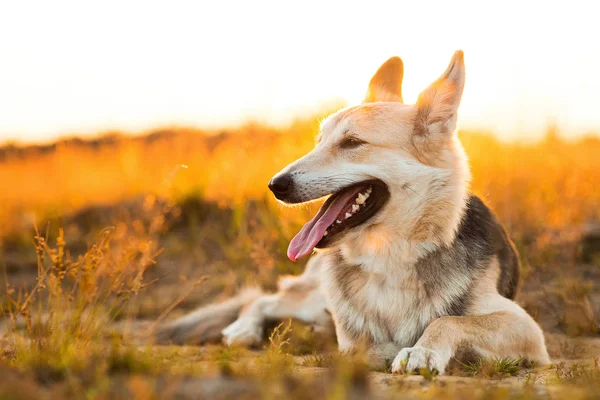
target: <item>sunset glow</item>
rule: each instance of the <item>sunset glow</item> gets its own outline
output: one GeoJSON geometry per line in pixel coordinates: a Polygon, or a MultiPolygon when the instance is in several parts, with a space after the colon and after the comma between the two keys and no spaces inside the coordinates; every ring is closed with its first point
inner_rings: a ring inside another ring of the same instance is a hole
{"type": "Polygon", "coordinates": [[[0,9],[0,141],[46,141],[56,137],[74,134],[86,135],[113,129],[135,132],[170,124],[206,127],[236,126],[248,120],[280,124],[314,112],[328,105],[360,102],[369,78],[381,63],[394,54],[402,57],[405,64],[404,101],[413,102],[419,91],[444,70],[454,50],[464,49],[467,68],[467,81],[461,113],[462,127],[490,131],[505,139],[527,139],[540,137],[550,123],[556,123],[563,134],[571,136],[600,131],[600,45],[598,41],[597,14],[570,1],[568,10],[548,3],[507,1],[490,6],[488,2],[366,2],[358,8],[343,2],[247,2],[192,2],[106,1],[94,3],[61,0],[54,2],[4,2],[0,9]]]}

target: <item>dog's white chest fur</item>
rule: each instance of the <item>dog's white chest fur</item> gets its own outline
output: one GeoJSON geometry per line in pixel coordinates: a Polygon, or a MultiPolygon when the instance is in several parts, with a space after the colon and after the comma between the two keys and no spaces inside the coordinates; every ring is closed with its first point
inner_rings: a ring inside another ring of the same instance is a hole
{"type": "Polygon", "coordinates": [[[384,343],[393,342],[403,346],[412,346],[432,320],[443,314],[447,299],[433,297],[427,294],[424,283],[420,280],[414,265],[398,265],[391,271],[368,270],[364,266],[347,263],[339,255],[333,254],[328,257],[323,273],[323,280],[325,292],[336,326],[340,348],[344,348],[344,335],[348,338],[349,343],[360,339],[375,343],[384,343]]]}

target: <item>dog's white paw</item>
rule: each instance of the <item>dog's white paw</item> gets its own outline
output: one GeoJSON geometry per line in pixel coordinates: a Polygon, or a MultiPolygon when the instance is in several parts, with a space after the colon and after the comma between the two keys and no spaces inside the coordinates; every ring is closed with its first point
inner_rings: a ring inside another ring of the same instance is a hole
{"type": "Polygon", "coordinates": [[[224,342],[229,346],[237,345],[240,346],[248,346],[248,347],[260,344],[263,336],[263,327],[261,321],[255,318],[245,317],[247,318],[240,318],[227,327],[222,332],[224,342]]]}
{"type": "Polygon", "coordinates": [[[443,360],[443,359],[436,351],[420,346],[414,346],[416,347],[402,349],[395,358],[392,364],[392,372],[394,373],[417,372],[424,368],[431,370],[435,370],[441,375],[443,375],[448,362],[443,360]]]}

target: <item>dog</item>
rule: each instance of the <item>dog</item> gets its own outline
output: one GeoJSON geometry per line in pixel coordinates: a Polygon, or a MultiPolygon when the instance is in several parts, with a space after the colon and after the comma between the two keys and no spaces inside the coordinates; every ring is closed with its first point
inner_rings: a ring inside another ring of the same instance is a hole
{"type": "Polygon", "coordinates": [[[541,366],[550,362],[542,331],[532,317],[514,301],[519,282],[519,263],[517,251],[496,217],[480,199],[468,191],[471,177],[466,154],[457,136],[457,115],[465,81],[464,52],[457,51],[443,74],[419,94],[416,104],[405,105],[402,97],[403,61],[397,57],[389,58],[372,77],[363,104],[342,109],[324,120],[314,149],[276,174],[268,186],[280,202],[287,204],[305,203],[329,196],[314,218],[306,224],[290,243],[287,254],[292,261],[314,254],[301,277],[283,277],[275,294],[263,294],[257,289],[249,289],[223,303],[205,307],[163,328],[157,336],[162,341],[201,343],[222,335],[227,344],[255,345],[261,341],[265,320],[293,318],[310,324],[318,331],[334,330],[340,352],[350,352],[366,344],[369,360],[375,367],[391,363],[392,372],[418,371],[423,368],[445,373],[451,360],[462,354],[474,354],[479,357],[522,358],[541,366]]]}

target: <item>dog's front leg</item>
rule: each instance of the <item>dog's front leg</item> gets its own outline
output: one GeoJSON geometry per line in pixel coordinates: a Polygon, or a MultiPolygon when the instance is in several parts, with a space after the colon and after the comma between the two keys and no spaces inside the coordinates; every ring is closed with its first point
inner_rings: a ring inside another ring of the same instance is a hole
{"type": "Polygon", "coordinates": [[[343,354],[350,354],[365,351],[366,355],[366,361],[371,369],[382,370],[389,366],[392,361],[402,347],[400,344],[392,342],[373,343],[359,338],[355,338],[345,330],[342,324],[336,323],[335,328],[338,345],[338,350],[343,354]]]}
{"type": "Polygon", "coordinates": [[[418,371],[422,368],[434,369],[443,375],[449,362],[456,352],[459,346],[465,345],[483,357],[513,358],[514,359],[523,358],[541,365],[550,363],[547,352],[542,331],[534,320],[516,304],[511,302],[515,306],[510,309],[481,315],[459,316],[447,316],[436,319],[428,326],[421,337],[413,347],[401,349],[392,364],[392,372],[418,371]]]}
{"type": "Polygon", "coordinates": [[[399,344],[392,342],[388,342],[386,343],[374,344],[370,346],[367,353],[368,361],[369,366],[374,369],[381,370],[389,367],[390,363],[398,353],[401,348],[399,344]]]}

